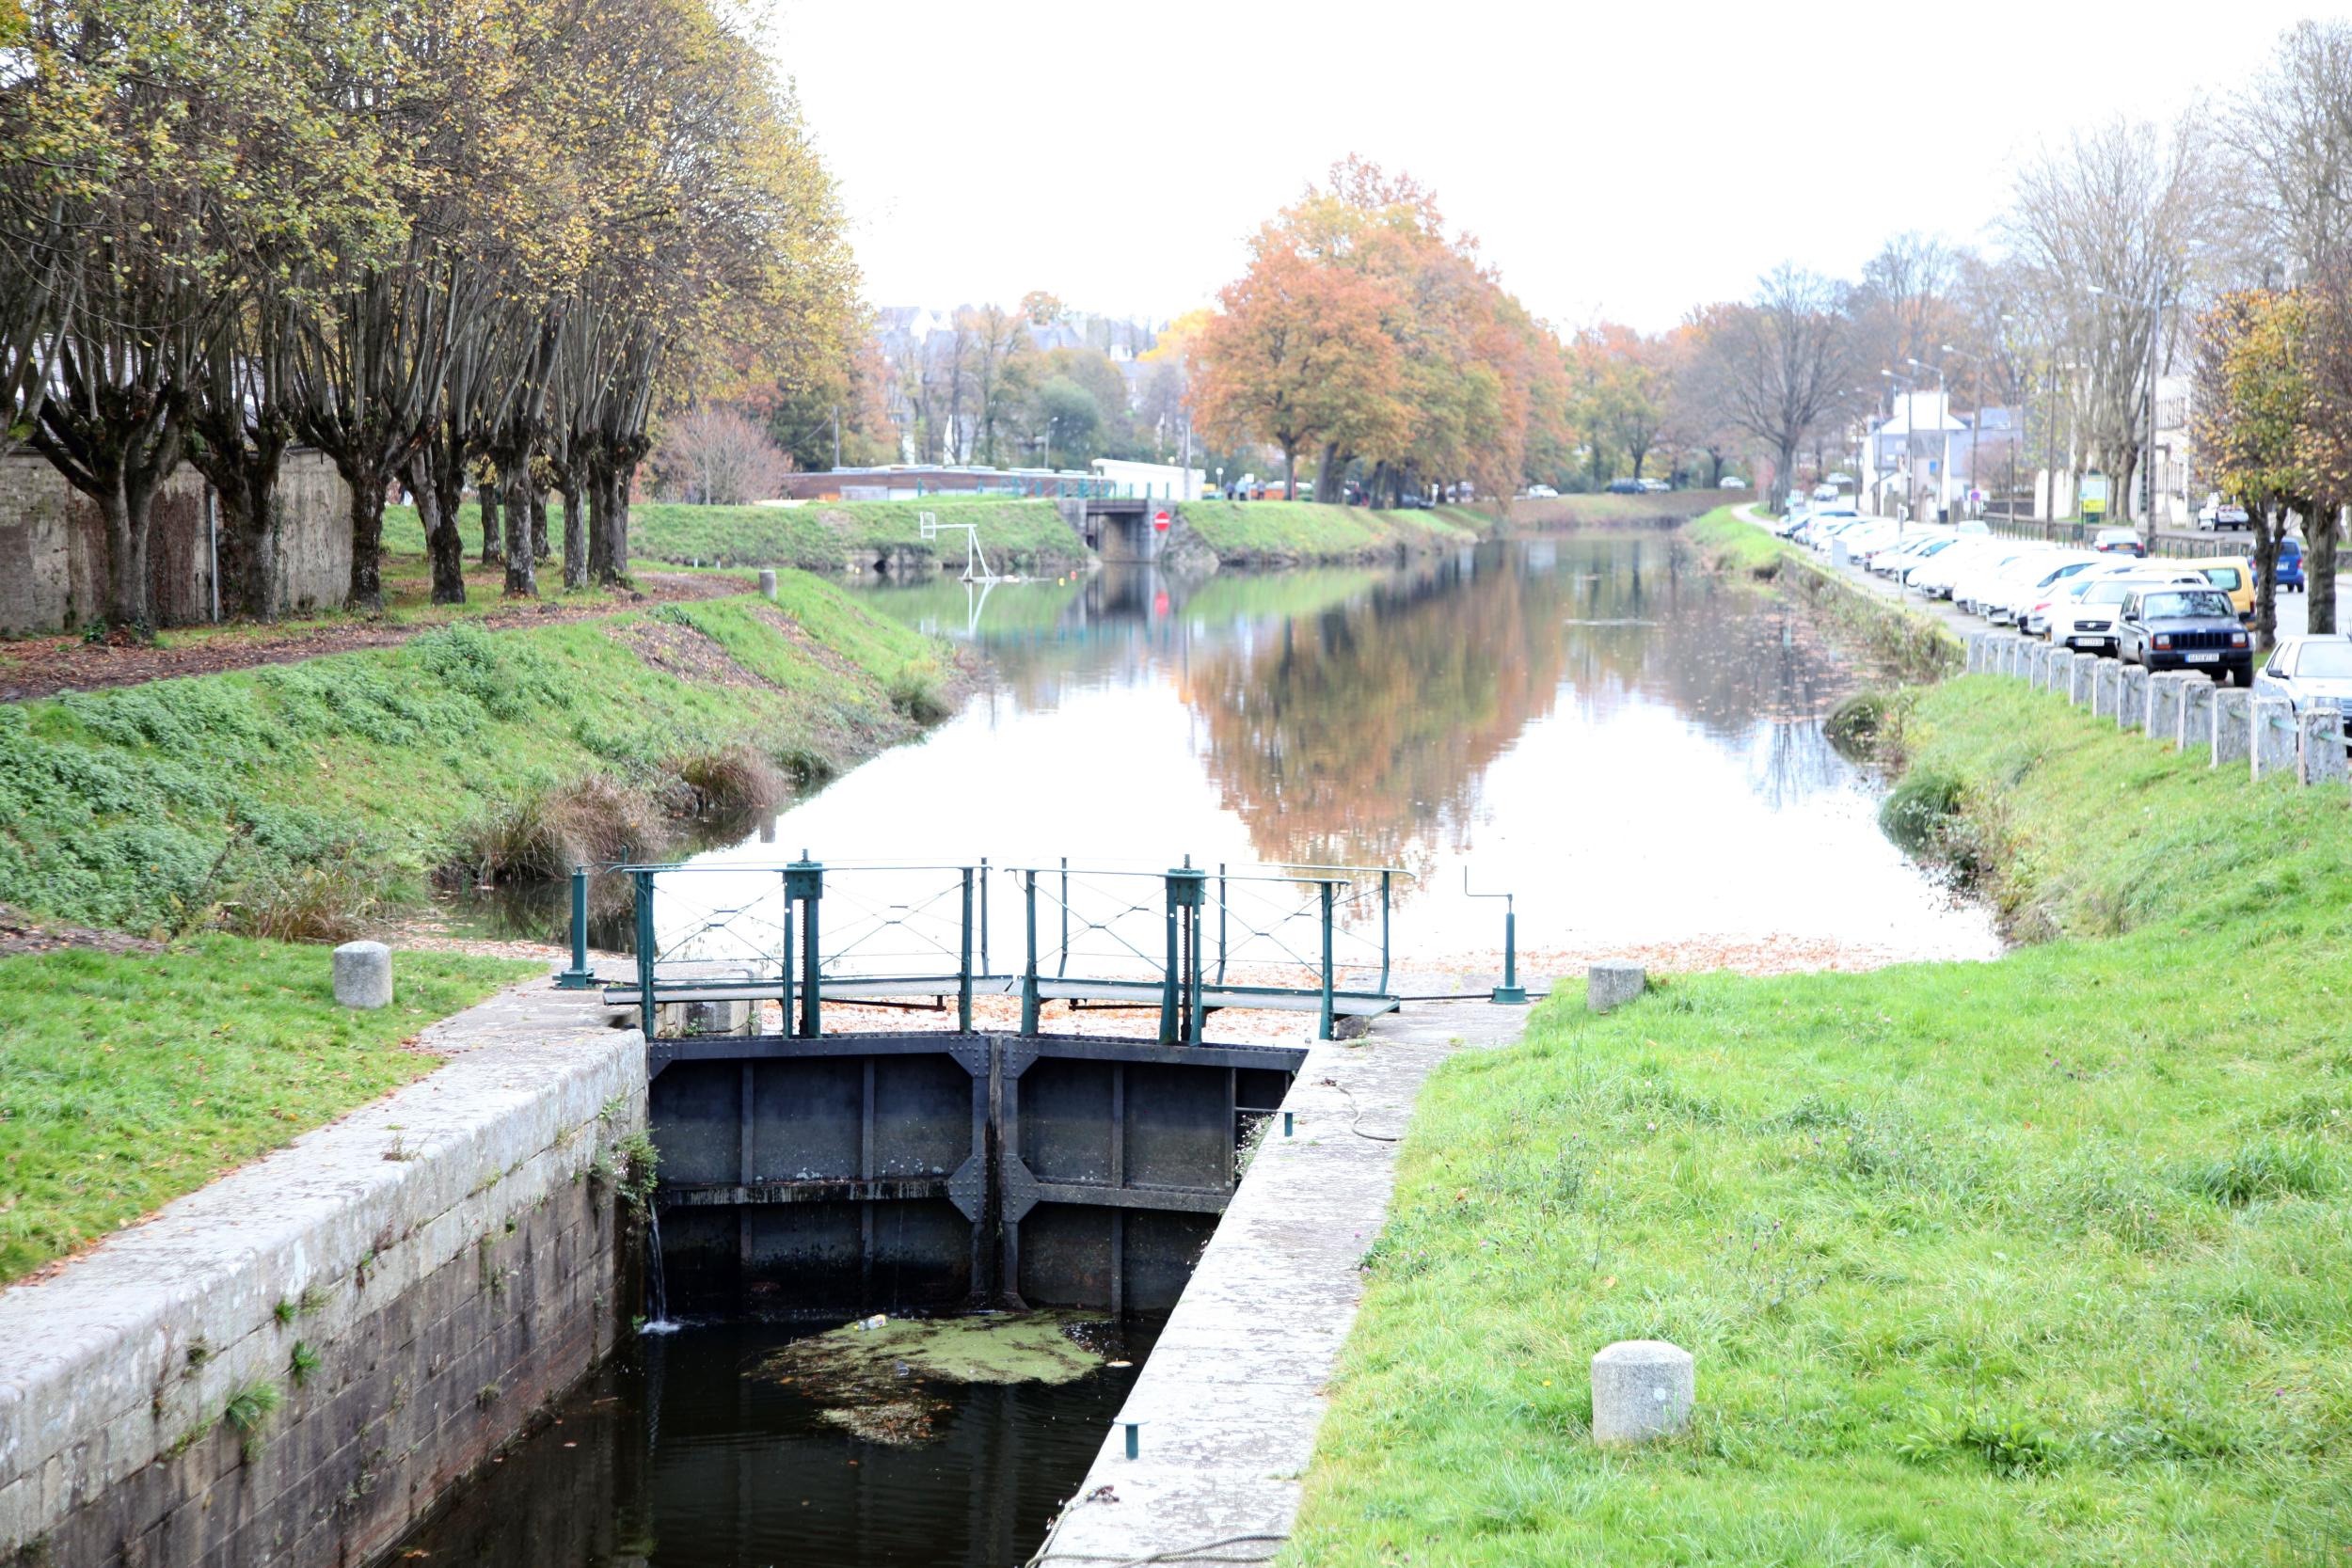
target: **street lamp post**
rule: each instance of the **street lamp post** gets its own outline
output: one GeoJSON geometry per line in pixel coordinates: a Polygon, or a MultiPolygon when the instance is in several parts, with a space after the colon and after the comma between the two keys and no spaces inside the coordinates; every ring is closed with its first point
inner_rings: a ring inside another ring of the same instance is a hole
{"type": "Polygon", "coordinates": [[[1949,475],[1949,444],[1948,396],[1944,370],[1941,364],[1931,366],[1915,358],[1906,357],[1905,362],[1924,372],[1932,369],[1938,379],[1939,409],[1938,420],[1942,450],[1938,465],[1936,494],[1939,522],[1948,505],[1947,496],[1949,475]]]}

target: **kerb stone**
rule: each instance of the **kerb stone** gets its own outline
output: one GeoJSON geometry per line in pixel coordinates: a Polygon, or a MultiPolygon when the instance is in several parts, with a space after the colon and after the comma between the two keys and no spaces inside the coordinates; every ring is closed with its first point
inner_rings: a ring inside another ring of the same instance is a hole
{"type": "Polygon", "coordinates": [[[343,943],[332,951],[333,993],[339,1005],[351,1008],[373,1009],[389,1006],[393,996],[389,949],[382,942],[363,941],[343,943]]]}
{"type": "Polygon", "coordinates": [[[1688,1424],[1694,1401],[1694,1362],[1691,1353],[1662,1339],[1614,1342],[1595,1355],[1592,1362],[1593,1437],[1597,1444],[1641,1443],[1681,1431],[1688,1424]]]}
{"type": "Polygon", "coordinates": [[[1620,960],[1605,960],[1589,965],[1587,979],[1587,1006],[1591,1012],[1605,1013],[1642,995],[1646,986],[1645,970],[1641,965],[1620,960]]]}

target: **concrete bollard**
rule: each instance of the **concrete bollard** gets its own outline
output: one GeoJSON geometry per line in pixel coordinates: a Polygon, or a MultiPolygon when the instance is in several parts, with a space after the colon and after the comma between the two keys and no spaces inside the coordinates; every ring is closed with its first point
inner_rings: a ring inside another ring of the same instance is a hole
{"type": "Polygon", "coordinates": [[[2125,730],[2145,729],[2150,673],[2144,666],[2127,665],[2122,669],[2122,690],[2117,716],[2119,726],[2125,730]]]}
{"type": "Polygon", "coordinates": [[[1589,965],[1587,978],[1587,1006],[1591,1012],[1603,1013],[1641,997],[1646,986],[1645,971],[1642,965],[1621,960],[1604,960],[1589,965]]]}
{"type": "Polygon", "coordinates": [[[2290,701],[2282,698],[2255,698],[2250,705],[2249,726],[2250,778],[2258,781],[2278,774],[2293,775],[2297,768],[2297,729],[2290,701]]]}
{"type": "Polygon", "coordinates": [[[1842,571],[1850,567],[1851,557],[1851,547],[1844,539],[1833,539],[1830,547],[1830,564],[1835,569],[1842,571]]]}
{"type": "Polygon", "coordinates": [[[758,589],[761,594],[771,599],[777,598],[778,589],[777,572],[773,569],[761,569],[758,574],[758,589]]]}
{"type": "Polygon", "coordinates": [[[2069,670],[2067,694],[2070,702],[2076,706],[2087,707],[2091,706],[2093,685],[2101,660],[2094,653],[2077,652],[2073,655],[2073,662],[2069,670]]]}
{"type": "Polygon", "coordinates": [[[2035,686],[2045,692],[2060,689],[2061,662],[2068,657],[2064,650],[2052,647],[2045,643],[2038,643],[2035,660],[2035,686]]]}
{"type": "Polygon", "coordinates": [[[2120,709],[2122,687],[2122,670],[2119,661],[2103,658],[2094,672],[2091,710],[2094,717],[2114,720],[2120,709]]]}
{"type": "Polygon", "coordinates": [[[389,1005],[393,996],[389,949],[382,942],[363,941],[342,943],[333,950],[331,962],[333,992],[338,1005],[356,1009],[374,1009],[389,1005]]]}
{"type": "Polygon", "coordinates": [[[1593,1437],[1597,1445],[1640,1443],[1677,1433],[1687,1427],[1694,1402],[1694,1361],[1691,1354],[1665,1340],[1634,1340],[1613,1343],[1595,1355],[1592,1362],[1593,1437]]]}
{"type": "Polygon", "coordinates": [[[2212,720],[2209,733],[2212,766],[2218,768],[2244,762],[2249,754],[2251,693],[2243,689],[2216,689],[2212,696],[2212,720]]]}
{"type": "Polygon", "coordinates": [[[2181,702],[2174,738],[2183,753],[2202,753],[2210,749],[2213,732],[2215,687],[2210,680],[2201,678],[2184,683],[2181,691],[2181,702]]]}
{"type": "Polygon", "coordinates": [[[1972,631],[1967,634],[1964,641],[1965,651],[1965,673],[1979,673],[1985,672],[1988,644],[1988,634],[1981,631],[1972,631]]]}
{"type": "Polygon", "coordinates": [[[2298,715],[2298,776],[2305,786],[2345,783],[2347,770],[2344,724],[2341,712],[2333,708],[2314,708],[2298,715]]]}
{"type": "Polygon", "coordinates": [[[2177,744],[2183,691],[2188,681],[2204,682],[2205,677],[2198,674],[2169,672],[2151,676],[2148,689],[2148,706],[2145,728],[2151,737],[2169,744],[2177,744]]]}

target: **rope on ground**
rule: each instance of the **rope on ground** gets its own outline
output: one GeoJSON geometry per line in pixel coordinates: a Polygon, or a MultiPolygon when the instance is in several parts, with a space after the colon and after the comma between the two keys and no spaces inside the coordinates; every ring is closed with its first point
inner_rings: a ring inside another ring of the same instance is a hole
{"type": "Polygon", "coordinates": [[[1330,1078],[1325,1078],[1321,1084],[1335,1088],[1346,1099],[1351,1108],[1350,1132],[1366,1140],[1391,1143],[1402,1143],[1402,1134],[1392,1135],[1364,1131],[1360,1126],[1362,1111],[1346,1086],[1330,1078]]]}

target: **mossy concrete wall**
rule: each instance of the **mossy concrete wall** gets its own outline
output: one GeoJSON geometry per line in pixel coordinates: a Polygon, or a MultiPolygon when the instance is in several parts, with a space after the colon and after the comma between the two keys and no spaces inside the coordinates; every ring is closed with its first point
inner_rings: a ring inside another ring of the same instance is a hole
{"type": "Polygon", "coordinates": [[[596,1365],[628,1321],[620,1144],[644,1124],[643,1037],[612,1027],[592,993],[560,993],[539,981],[432,1028],[422,1043],[452,1059],[429,1077],[183,1199],[43,1278],[0,1291],[0,1562],[29,1565],[363,1564],[395,1542],[455,1480],[528,1425],[534,1411],[596,1365]]]}

